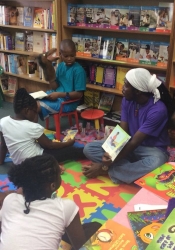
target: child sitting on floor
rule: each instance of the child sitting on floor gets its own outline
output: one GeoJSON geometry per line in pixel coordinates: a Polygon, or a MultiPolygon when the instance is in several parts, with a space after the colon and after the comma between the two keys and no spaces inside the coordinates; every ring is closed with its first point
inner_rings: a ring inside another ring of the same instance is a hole
{"type": "Polygon", "coordinates": [[[60,187],[61,183],[60,168],[55,158],[50,155],[45,154],[45,155],[29,158],[20,164],[11,168],[8,174],[10,180],[18,187],[22,187],[23,191],[23,197],[21,194],[13,193],[7,196],[0,211],[1,225],[1,234],[0,249],[3,250],[7,249],[10,250],[14,249],[19,250],[28,250],[47,249],[58,250],[61,239],[72,245],[73,249],[79,249],[98,229],[102,224],[94,222],[81,225],[79,214],[79,209],[73,200],[58,198],[51,199],[51,195],[60,187]]]}
{"type": "MultiPolygon", "coordinates": [[[[59,63],[56,72],[56,76],[51,62],[56,58],[51,56],[55,50],[53,49],[49,51],[45,54],[41,54],[38,58],[38,61],[43,70],[44,75],[46,80],[49,81],[50,86],[52,90],[47,91],[48,96],[40,101],[38,101],[38,110],[41,119],[46,118],[51,114],[59,112],[60,108],[62,102],[81,98],[83,96],[83,92],[86,88],[86,74],[84,70],[81,65],[77,62],[75,62],[76,49],[73,41],[69,39],[66,39],[61,42],[60,47],[60,57],[63,62],[59,63]]],[[[69,112],[75,110],[79,103],[76,101],[70,104],[66,104],[63,109],[64,112],[69,112]]]]}

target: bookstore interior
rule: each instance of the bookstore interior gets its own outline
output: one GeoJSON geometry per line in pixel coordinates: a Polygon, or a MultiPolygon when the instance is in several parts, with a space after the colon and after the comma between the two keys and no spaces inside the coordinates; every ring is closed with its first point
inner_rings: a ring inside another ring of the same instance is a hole
{"type": "MultiPolygon", "coordinates": [[[[45,80],[43,70],[37,60],[38,55],[44,53],[53,48],[58,48],[55,55],[59,55],[59,44],[64,39],[72,39],[76,48],[76,59],[85,70],[87,78],[86,90],[81,105],[77,107],[77,111],[81,112],[86,109],[99,109],[104,111],[105,124],[115,126],[120,123],[120,109],[125,75],[131,68],[146,68],[159,79],[168,89],[171,95],[175,97],[175,6],[173,0],[167,0],[163,2],[146,0],[121,1],[111,0],[107,1],[79,0],[1,0],[0,5],[0,98],[12,103],[17,88],[25,87],[29,93],[36,92],[37,97],[49,89],[49,82],[45,80]]],[[[101,250],[130,249],[149,249],[175,249],[175,241],[173,220],[175,215],[175,209],[167,215],[167,204],[170,198],[175,196],[175,187],[174,182],[175,174],[175,163],[169,162],[139,179],[135,182],[142,189],[129,193],[125,200],[120,211],[111,213],[101,228],[81,249],[86,250],[97,249],[101,250]]],[[[106,207],[112,200],[112,196],[118,198],[113,190],[114,186],[110,186],[109,181],[105,183],[104,179],[99,179],[113,192],[109,200],[105,196],[106,207]]],[[[121,144],[115,145],[111,154],[116,153],[116,149],[122,148],[131,137],[127,137],[121,144]]],[[[112,135],[117,127],[112,131],[109,125],[107,129],[101,137],[112,135]]],[[[71,249],[66,243],[62,242],[59,249],[71,249]]],[[[89,220],[91,213],[83,217],[83,222],[89,222],[94,220],[89,220]]],[[[53,66],[56,70],[59,61],[53,62],[53,66]]],[[[108,145],[107,140],[103,148],[108,152],[108,145]]],[[[100,213],[101,204],[94,208],[100,213]]],[[[86,130],[90,129],[88,121],[86,130]]],[[[75,185],[72,191],[80,185],[75,185]]],[[[76,139],[80,138],[73,133],[76,139]]],[[[66,188],[67,182],[63,187],[66,188]]],[[[86,190],[82,192],[90,192],[86,190]]]]}

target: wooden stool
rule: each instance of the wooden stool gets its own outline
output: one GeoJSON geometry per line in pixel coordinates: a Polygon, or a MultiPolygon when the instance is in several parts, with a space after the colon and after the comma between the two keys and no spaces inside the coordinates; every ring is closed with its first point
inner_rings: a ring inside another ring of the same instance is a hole
{"type": "Polygon", "coordinates": [[[86,110],[81,113],[81,117],[86,120],[94,120],[95,124],[95,127],[98,131],[100,127],[99,122],[100,120],[100,124],[104,124],[103,115],[104,117],[104,112],[102,110],[94,109],[88,109],[90,110],[86,110]]]}

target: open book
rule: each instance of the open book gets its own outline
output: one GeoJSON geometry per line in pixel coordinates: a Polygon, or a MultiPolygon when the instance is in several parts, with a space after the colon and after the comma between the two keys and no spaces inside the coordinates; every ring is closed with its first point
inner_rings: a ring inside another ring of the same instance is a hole
{"type": "Polygon", "coordinates": [[[30,93],[31,96],[35,99],[41,99],[47,96],[47,95],[48,94],[43,91],[38,91],[36,92],[30,93]]]}
{"type": "Polygon", "coordinates": [[[66,135],[63,140],[63,142],[65,142],[69,140],[70,139],[74,139],[78,131],[79,130],[68,130],[66,135]]]}
{"type": "Polygon", "coordinates": [[[118,125],[117,125],[106,140],[102,146],[103,149],[111,156],[111,160],[114,161],[114,160],[120,152],[122,149],[124,147],[131,137],[118,125]]]}

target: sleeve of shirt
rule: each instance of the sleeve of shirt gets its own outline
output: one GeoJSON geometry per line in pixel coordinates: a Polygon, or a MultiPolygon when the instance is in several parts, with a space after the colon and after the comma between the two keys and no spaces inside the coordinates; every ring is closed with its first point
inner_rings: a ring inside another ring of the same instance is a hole
{"type": "Polygon", "coordinates": [[[86,90],[86,74],[83,68],[81,67],[80,66],[79,70],[75,71],[73,78],[74,76],[74,91],[82,91],[86,90]]]}
{"type": "Polygon", "coordinates": [[[158,110],[157,108],[153,106],[153,107],[148,113],[146,120],[143,124],[139,129],[139,131],[145,134],[152,136],[158,137],[161,132],[163,128],[165,128],[168,118],[166,107],[165,108],[161,108],[161,106],[158,110]]]}
{"type": "Polygon", "coordinates": [[[128,111],[126,100],[125,98],[122,99],[121,110],[121,121],[128,122],[128,118],[127,109],[128,111]]]}
{"type": "Polygon", "coordinates": [[[69,199],[62,199],[63,204],[63,208],[65,219],[65,227],[68,227],[73,220],[77,213],[78,213],[79,209],[79,208],[75,203],[75,202],[69,199]]]}
{"type": "Polygon", "coordinates": [[[44,132],[44,126],[43,128],[40,124],[31,122],[31,124],[29,126],[28,133],[30,137],[30,138],[37,139],[41,137],[41,136],[44,132]]]}

